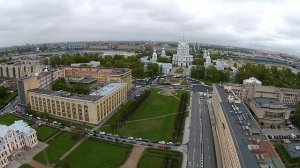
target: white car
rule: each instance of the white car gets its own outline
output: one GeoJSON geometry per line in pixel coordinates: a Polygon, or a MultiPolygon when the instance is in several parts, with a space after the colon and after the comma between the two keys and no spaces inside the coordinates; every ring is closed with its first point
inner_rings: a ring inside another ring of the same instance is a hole
{"type": "Polygon", "coordinates": [[[171,142],[167,142],[167,145],[173,145],[173,143],[171,142]]]}
{"type": "Polygon", "coordinates": [[[128,137],[129,140],[133,140],[135,138],[131,137],[128,137]]]}
{"type": "Polygon", "coordinates": [[[101,135],[105,135],[107,133],[103,132],[100,132],[101,135]]]}
{"type": "Polygon", "coordinates": [[[159,141],[159,144],[166,144],[165,141],[159,141]]]}

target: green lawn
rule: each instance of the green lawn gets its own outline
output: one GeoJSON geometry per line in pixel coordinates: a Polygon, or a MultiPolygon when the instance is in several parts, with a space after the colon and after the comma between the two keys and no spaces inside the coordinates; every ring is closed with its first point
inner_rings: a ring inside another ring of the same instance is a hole
{"type": "Polygon", "coordinates": [[[0,99],[0,109],[4,108],[7,104],[13,100],[18,94],[17,92],[9,92],[9,94],[5,97],[0,99]]]}
{"type": "Polygon", "coordinates": [[[68,132],[63,132],[63,133],[57,136],[53,139],[48,142],[49,146],[45,149],[36,155],[33,159],[47,165],[53,164],[53,163],[57,162],[60,157],[67,151],[76,144],[76,142],[81,138],[73,134],[72,134],[68,132]]]}
{"type": "Polygon", "coordinates": [[[122,105],[120,109],[112,116],[105,122],[105,125],[109,125],[115,123],[115,120],[116,122],[125,111],[126,107],[129,107],[132,103],[133,105],[133,101],[131,100],[130,100],[124,105],[122,105]]]}
{"type": "Polygon", "coordinates": [[[19,120],[23,120],[25,122],[29,125],[32,125],[33,123],[33,122],[22,118],[18,116],[11,114],[7,114],[9,115],[1,116],[0,119],[0,124],[9,125],[13,124],[15,120],[16,121],[19,120]]]}
{"type": "Polygon", "coordinates": [[[45,141],[60,130],[57,130],[59,129],[53,128],[45,125],[41,125],[43,126],[40,126],[36,129],[38,138],[41,141],[45,141]]]}
{"type": "Polygon", "coordinates": [[[275,148],[278,153],[283,160],[287,166],[292,166],[290,167],[296,166],[300,166],[300,158],[291,158],[288,152],[285,148],[283,144],[279,143],[280,144],[275,144],[275,148]]]}
{"type": "Polygon", "coordinates": [[[117,143],[113,143],[91,139],[85,141],[81,144],[61,162],[61,167],[83,168],[91,168],[98,167],[105,168],[120,167],[127,158],[128,154],[130,153],[131,149],[132,146],[117,143]]]}
{"type": "MultiPolygon", "coordinates": [[[[138,137],[155,140],[160,140],[173,141],[171,136],[173,131],[174,124],[179,103],[178,99],[172,96],[163,96],[156,93],[161,89],[152,89],[148,97],[132,116],[130,116],[126,124],[124,124],[122,128],[117,129],[114,133],[118,134],[123,135],[138,137]],[[161,116],[164,115],[169,115],[164,117],[147,120],[142,119],[147,119],[155,117],[161,116]],[[135,120],[142,120],[140,121],[133,121],[135,120]]],[[[100,130],[108,132],[112,132],[111,128],[109,124],[105,123],[100,130]]],[[[177,97],[180,97],[184,91],[177,91],[177,97]]]]}
{"type": "Polygon", "coordinates": [[[139,168],[158,168],[162,167],[167,168],[180,168],[182,164],[182,153],[173,151],[160,150],[158,149],[149,148],[145,150],[139,162],[138,167],[139,168]]]}
{"type": "Polygon", "coordinates": [[[19,167],[20,168],[34,168],[28,164],[24,164],[19,167]]]}

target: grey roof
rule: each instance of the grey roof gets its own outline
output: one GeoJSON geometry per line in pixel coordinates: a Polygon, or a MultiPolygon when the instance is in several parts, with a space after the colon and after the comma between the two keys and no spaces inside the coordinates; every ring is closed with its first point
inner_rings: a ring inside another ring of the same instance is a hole
{"type": "Polygon", "coordinates": [[[255,154],[250,151],[248,147],[249,143],[248,139],[251,137],[252,138],[263,140],[261,139],[267,139],[262,135],[261,131],[251,115],[251,114],[247,107],[242,103],[238,103],[234,104],[239,108],[239,112],[237,115],[234,111],[231,104],[227,101],[228,96],[230,93],[225,92],[224,88],[220,87],[222,86],[215,85],[220,96],[222,101],[221,103],[225,116],[225,117],[230,128],[230,129],[237,152],[241,164],[241,168],[259,168],[259,165],[257,160],[255,154]],[[249,129],[248,133],[252,132],[252,135],[246,135],[247,130],[246,132],[242,127],[246,125],[249,125],[249,129]],[[240,123],[240,118],[242,118],[240,123]]]}
{"type": "Polygon", "coordinates": [[[93,102],[98,100],[102,97],[104,96],[92,95],[87,95],[73,94],[69,92],[61,91],[57,91],[45,89],[33,89],[28,91],[31,92],[43,94],[53,96],[57,96],[57,97],[73,99],[89,101],[93,102]]]}
{"type": "Polygon", "coordinates": [[[282,109],[283,108],[288,108],[282,104],[279,100],[274,98],[260,97],[254,97],[256,98],[252,98],[255,103],[260,107],[265,108],[278,108],[282,109]]]}

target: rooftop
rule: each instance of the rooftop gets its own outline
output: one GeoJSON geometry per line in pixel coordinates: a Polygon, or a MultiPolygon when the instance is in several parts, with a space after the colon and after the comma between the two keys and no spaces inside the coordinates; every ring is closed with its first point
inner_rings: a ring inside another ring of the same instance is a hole
{"type": "Polygon", "coordinates": [[[73,94],[69,92],[61,91],[57,91],[46,89],[42,89],[36,88],[38,89],[32,89],[28,91],[30,92],[37,93],[47,95],[59,97],[64,98],[74,99],[79,100],[91,101],[92,102],[99,100],[101,98],[100,96],[88,95],[73,94]]]}
{"type": "Polygon", "coordinates": [[[128,72],[132,70],[125,68],[104,68],[100,67],[102,68],[96,67],[64,67],[65,70],[82,71],[89,71],[97,73],[98,72],[104,73],[108,73],[114,75],[120,75],[128,72]]]}
{"type": "MultiPolygon", "coordinates": [[[[219,94],[221,99],[220,103],[223,109],[225,117],[230,128],[229,128],[232,135],[233,139],[242,168],[260,168],[258,161],[256,157],[256,153],[250,150],[256,145],[257,140],[261,141],[267,138],[262,134],[260,129],[245,104],[241,103],[230,104],[227,99],[231,93],[226,92],[222,86],[216,85],[215,86],[219,94]]],[[[271,160],[268,164],[272,164],[271,160]]]]}
{"type": "Polygon", "coordinates": [[[9,130],[18,131],[22,133],[28,134],[33,131],[34,131],[27,123],[22,120],[17,120],[19,121],[15,121],[12,125],[9,126],[3,125],[0,124],[0,137],[4,137],[7,133],[9,130]]]}
{"type": "Polygon", "coordinates": [[[121,87],[124,85],[127,85],[124,83],[111,83],[99,89],[94,92],[93,91],[90,95],[104,96],[121,87]]]}
{"type": "Polygon", "coordinates": [[[72,99],[89,101],[93,102],[98,100],[103,97],[109,94],[120,87],[127,84],[124,83],[113,83],[109,84],[88,95],[74,94],[69,92],[61,91],[57,91],[46,89],[38,89],[40,88],[29,90],[30,92],[37,93],[54,96],[59,97],[72,99]]]}
{"type": "Polygon", "coordinates": [[[254,97],[256,98],[252,98],[257,105],[262,108],[280,108],[278,109],[284,108],[288,108],[282,104],[279,100],[274,98],[260,97],[254,97]]]}

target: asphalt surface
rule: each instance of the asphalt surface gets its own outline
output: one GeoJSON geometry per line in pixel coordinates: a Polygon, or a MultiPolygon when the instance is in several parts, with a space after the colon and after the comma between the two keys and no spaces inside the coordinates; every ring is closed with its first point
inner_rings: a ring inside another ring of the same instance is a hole
{"type": "Polygon", "coordinates": [[[207,104],[207,100],[204,96],[200,96],[200,92],[205,92],[210,91],[209,87],[201,85],[194,85],[192,89],[193,91],[191,115],[190,130],[190,135],[188,145],[188,161],[187,168],[215,168],[217,167],[215,154],[214,143],[212,134],[212,130],[210,121],[208,108],[207,104]]]}
{"type": "Polygon", "coordinates": [[[14,107],[19,103],[19,97],[15,97],[17,98],[15,99],[11,102],[5,107],[1,110],[1,113],[6,113],[16,110],[18,110],[14,107]]]}

